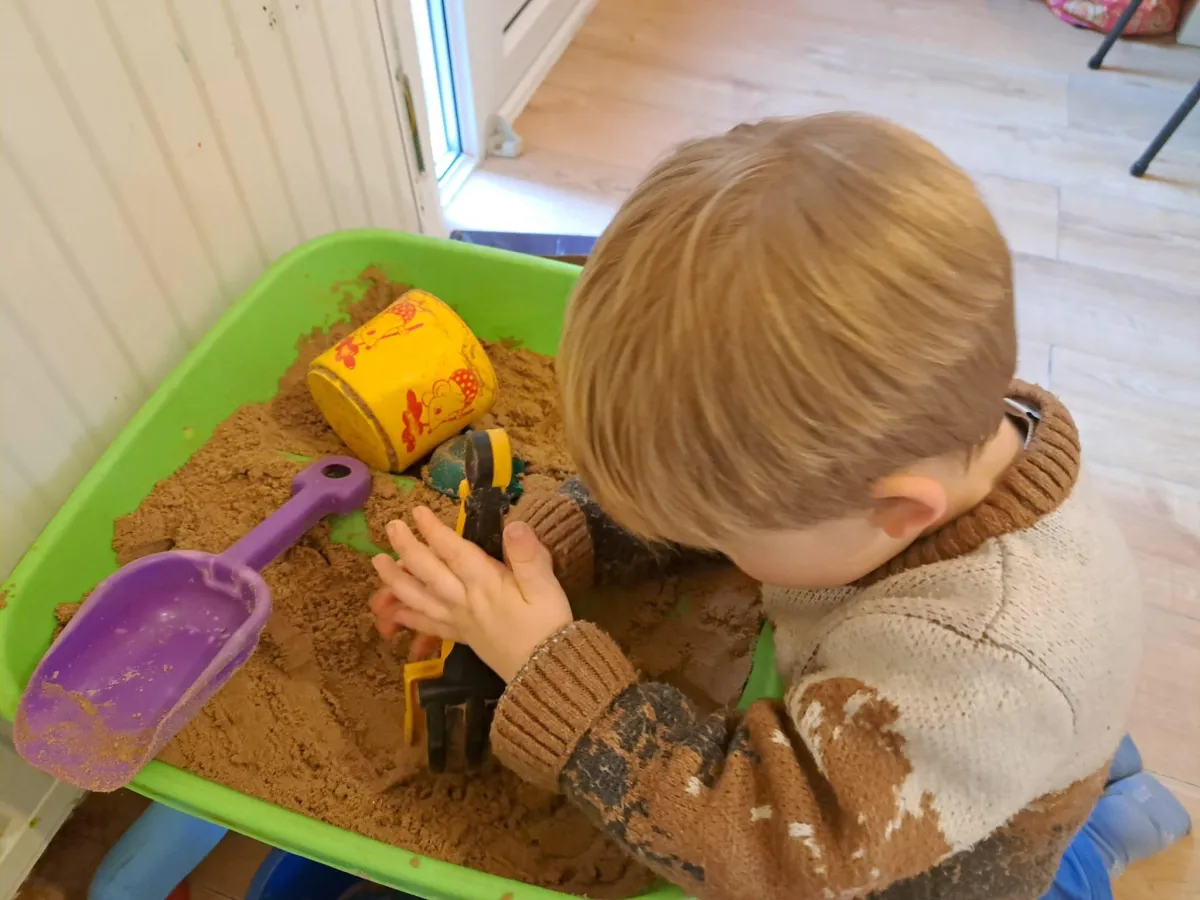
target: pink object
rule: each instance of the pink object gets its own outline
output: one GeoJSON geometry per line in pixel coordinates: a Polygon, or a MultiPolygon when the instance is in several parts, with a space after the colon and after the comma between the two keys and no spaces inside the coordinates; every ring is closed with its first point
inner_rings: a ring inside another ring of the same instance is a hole
{"type": "MultiPolygon", "coordinates": [[[[1106,34],[1110,32],[1123,12],[1129,5],[1129,0],[1046,0],[1048,7],[1059,18],[1069,23],[1091,28],[1106,34]]],[[[1123,32],[1124,36],[1150,36],[1168,34],[1174,30],[1180,12],[1180,0],[1145,0],[1123,32]]]]}

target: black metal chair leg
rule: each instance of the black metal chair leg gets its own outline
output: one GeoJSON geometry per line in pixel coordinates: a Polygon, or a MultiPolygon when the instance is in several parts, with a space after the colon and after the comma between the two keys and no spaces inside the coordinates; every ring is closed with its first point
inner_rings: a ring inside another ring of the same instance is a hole
{"type": "Polygon", "coordinates": [[[1088,67],[1092,69],[1099,69],[1108,53],[1117,40],[1121,37],[1125,29],[1142,4],[1142,0],[1132,0],[1129,4],[1110,32],[1105,37],[1097,51],[1088,62],[1088,67]]]}
{"type": "Polygon", "coordinates": [[[1198,81],[1138,160],[1133,165],[1130,170],[1131,174],[1136,177],[1142,177],[1150,164],[1187,116],[1197,105],[1200,100],[1200,81],[1198,81]]]}

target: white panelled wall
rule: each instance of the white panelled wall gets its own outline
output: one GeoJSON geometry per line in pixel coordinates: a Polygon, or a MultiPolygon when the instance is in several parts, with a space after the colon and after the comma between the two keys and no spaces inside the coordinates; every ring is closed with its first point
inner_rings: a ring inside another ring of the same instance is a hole
{"type": "Polygon", "coordinates": [[[395,80],[396,46],[407,47],[411,36],[398,35],[391,5],[362,0],[0,0],[0,356],[5,370],[0,382],[0,578],[8,571],[96,458],[172,367],[273,259],[304,241],[337,229],[367,226],[422,230],[404,102],[395,80]]]}

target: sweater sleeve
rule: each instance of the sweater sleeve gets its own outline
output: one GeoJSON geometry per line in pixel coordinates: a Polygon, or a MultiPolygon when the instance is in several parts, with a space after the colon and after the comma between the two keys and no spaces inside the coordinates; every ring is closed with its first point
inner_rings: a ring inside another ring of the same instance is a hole
{"type": "Polygon", "coordinates": [[[680,564],[705,558],[712,559],[712,555],[667,544],[644,542],[616,524],[600,507],[577,477],[570,477],[555,491],[538,492],[525,495],[514,507],[507,520],[527,522],[551,554],[558,579],[569,593],[596,585],[631,584],[643,579],[661,576],[680,564]]]}
{"type": "Polygon", "coordinates": [[[783,702],[756,701],[745,713],[726,710],[704,715],[681,692],[665,684],[639,683],[632,665],[609,636],[590,623],[576,621],[543,645],[507,690],[497,710],[491,741],[498,758],[528,781],[561,791],[652,870],[699,897],[863,897],[930,870],[953,853],[976,844],[1039,796],[1072,731],[1071,712],[1061,693],[1027,662],[1002,648],[979,644],[934,624],[890,616],[864,623],[831,640],[817,671],[792,686],[783,702]]]}

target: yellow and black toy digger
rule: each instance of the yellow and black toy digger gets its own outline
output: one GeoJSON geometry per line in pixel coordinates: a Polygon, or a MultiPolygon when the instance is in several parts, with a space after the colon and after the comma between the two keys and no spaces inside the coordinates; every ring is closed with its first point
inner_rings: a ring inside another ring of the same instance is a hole
{"type": "MultiPolygon", "coordinates": [[[[465,754],[467,768],[480,767],[486,755],[488,736],[497,703],[506,685],[467,645],[443,641],[437,658],[406,664],[404,674],[406,706],[404,727],[407,744],[415,744],[421,731],[425,732],[429,769],[441,773],[447,769],[453,730],[460,723],[465,733],[465,754]]],[[[513,476],[513,456],[509,437],[503,429],[468,432],[463,479],[459,486],[460,506],[456,531],[499,561],[503,559],[502,536],[504,518],[511,502],[507,491],[513,476]]]]}

